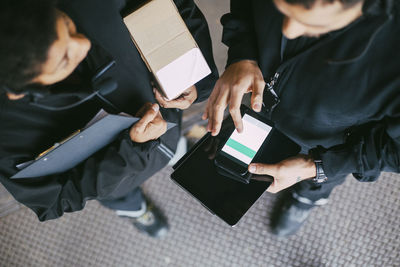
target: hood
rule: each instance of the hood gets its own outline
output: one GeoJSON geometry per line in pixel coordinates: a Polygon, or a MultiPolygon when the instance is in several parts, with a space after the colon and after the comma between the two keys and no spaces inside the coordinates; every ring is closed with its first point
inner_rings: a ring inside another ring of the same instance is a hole
{"type": "Polygon", "coordinates": [[[327,60],[328,64],[348,64],[359,60],[366,54],[378,35],[387,24],[391,23],[398,14],[398,4],[397,0],[366,0],[363,7],[363,15],[347,27],[334,33],[332,37],[337,38],[337,40],[343,44],[341,47],[341,51],[327,60]],[[349,29],[352,29],[351,33],[347,33],[349,29]],[[356,31],[357,36],[353,36],[356,31]],[[349,35],[353,35],[350,38],[349,35]],[[347,40],[353,40],[350,42],[347,40]]]}
{"type": "Polygon", "coordinates": [[[71,75],[64,80],[51,86],[43,87],[30,91],[28,96],[32,105],[45,109],[56,111],[68,109],[81,104],[97,96],[113,110],[116,108],[103,97],[117,88],[116,82],[112,81],[107,74],[109,70],[113,68],[116,63],[106,51],[101,46],[93,44],[87,56],[78,66],[71,75]],[[63,103],[63,105],[59,105],[58,103],[63,103]]]}

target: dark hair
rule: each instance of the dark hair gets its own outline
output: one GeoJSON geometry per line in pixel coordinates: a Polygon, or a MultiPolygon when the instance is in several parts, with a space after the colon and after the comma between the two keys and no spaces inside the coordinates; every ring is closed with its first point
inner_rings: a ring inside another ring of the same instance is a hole
{"type": "Polygon", "coordinates": [[[323,3],[330,4],[336,2],[334,1],[339,1],[343,4],[345,8],[350,7],[360,2],[365,1],[363,0],[283,0],[286,2],[290,4],[297,4],[302,5],[307,9],[311,9],[316,2],[320,1],[323,3]]]}
{"type": "Polygon", "coordinates": [[[33,78],[37,77],[40,73],[42,64],[47,60],[48,51],[53,42],[57,39],[56,22],[57,17],[56,10],[56,0],[1,0],[0,15],[0,90],[6,90],[15,93],[19,93],[23,92],[22,88],[31,82],[33,78]]]}

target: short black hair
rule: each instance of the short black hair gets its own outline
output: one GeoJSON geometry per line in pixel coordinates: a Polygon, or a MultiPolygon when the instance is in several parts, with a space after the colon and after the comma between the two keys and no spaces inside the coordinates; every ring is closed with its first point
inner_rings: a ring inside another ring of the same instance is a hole
{"type": "Polygon", "coordinates": [[[290,4],[297,4],[302,5],[307,9],[311,9],[314,4],[318,2],[320,2],[328,4],[335,3],[333,2],[339,1],[343,4],[345,8],[350,7],[360,2],[362,2],[365,0],[283,0],[286,2],[290,4]]]}
{"type": "Polygon", "coordinates": [[[47,61],[48,51],[52,44],[57,38],[56,22],[57,18],[56,5],[56,0],[1,0],[0,5],[0,90],[5,90],[15,93],[19,93],[23,92],[22,88],[29,84],[32,80],[40,74],[42,64],[47,61]]]}

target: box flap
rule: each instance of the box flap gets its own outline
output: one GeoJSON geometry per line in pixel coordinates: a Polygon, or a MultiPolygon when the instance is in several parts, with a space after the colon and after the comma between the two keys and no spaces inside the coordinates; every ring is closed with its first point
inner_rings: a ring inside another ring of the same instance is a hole
{"type": "MultiPolygon", "coordinates": [[[[172,3],[168,0],[152,0],[136,11],[124,18],[124,21],[128,28],[136,43],[139,47],[141,52],[145,57],[155,50],[163,46],[183,33],[188,31],[188,30],[182,19],[172,3]]],[[[190,42],[194,42],[193,38],[190,42]]]]}

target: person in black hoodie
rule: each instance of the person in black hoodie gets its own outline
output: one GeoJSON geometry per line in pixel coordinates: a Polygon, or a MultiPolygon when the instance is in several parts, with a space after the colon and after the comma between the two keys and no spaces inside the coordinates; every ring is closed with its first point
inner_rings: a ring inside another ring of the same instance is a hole
{"type": "Polygon", "coordinates": [[[213,73],[197,83],[175,100],[167,101],[154,94],[149,72],[134,44],[120,14],[126,3],[122,0],[107,1],[85,0],[60,1],[48,0],[35,1],[31,0],[12,1],[8,0],[1,3],[0,14],[0,161],[0,181],[13,196],[36,213],[40,221],[55,219],[67,212],[82,210],[87,199],[97,199],[105,206],[115,210],[119,216],[128,217],[138,229],[154,237],[161,237],[168,229],[166,219],[143,195],[139,186],[148,178],[167,164],[174,154],[179,137],[179,126],[166,131],[166,121],[180,123],[182,111],[196,101],[202,101],[207,98],[218,76],[212,55],[211,43],[206,20],[192,0],[175,0],[181,15],[198,44],[213,73]],[[140,121],[119,135],[116,140],[75,167],[63,173],[23,179],[9,179],[17,172],[19,164],[32,160],[41,152],[87,124],[101,109],[114,113],[124,112],[142,117],[140,121]],[[157,99],[164,108],[155,103],[157,99]]]}
{"type": "Polygon", "coordinates": [[[219,132],[224,109],[229,105],[229,110],[238,131],[242,129],[239,107],[245,93],[252,92],[251,101],[252,108],[273,121],[276,128],[303,147],[300,155],[272,165],[254,163],[249,165],[249,171],[258,174],[267,174],[274,177],[274,181],[267,191],[275,193],[289,187],[283,198],[283,204],[276,207],[276,215],[272,219],[272,231],[279,236],[286,236],[297,232],[314,206],[325,204],[333,188],[342,183],[347,175],[351,174],[360,181],[375,181],[382,171],[400,172],[400,61],[396,58],[400,41],[399,1],[387,0],[256,0],[249,1],[231,0],[231,12],[222,17],[224,43],[229,46],[227,68],[217,83],[209,99],[203,118],[208,120],[208,129],[214,136],[219,132]],[[270,104],[263,107],[263,101],[270,104]]]}

